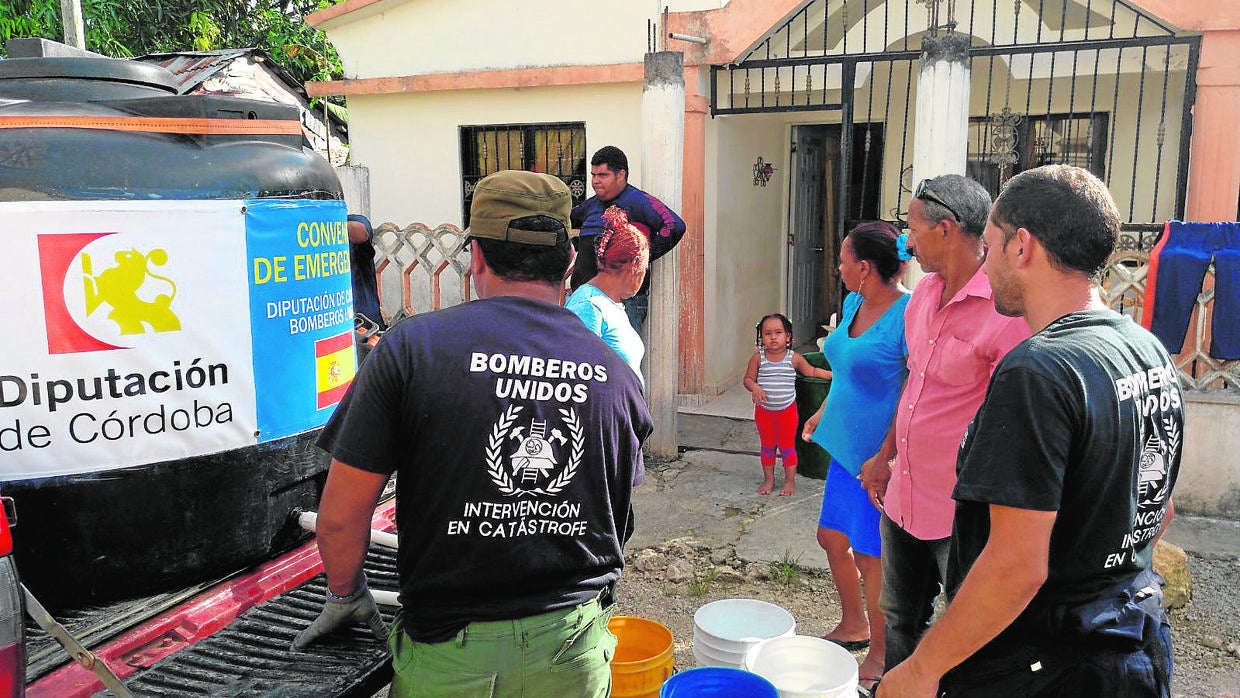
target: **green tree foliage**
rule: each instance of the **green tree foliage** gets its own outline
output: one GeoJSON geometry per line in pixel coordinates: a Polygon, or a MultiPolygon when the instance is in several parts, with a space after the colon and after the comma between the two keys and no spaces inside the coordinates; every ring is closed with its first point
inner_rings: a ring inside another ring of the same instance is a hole
{"type": "MultiPolygon", "coordinates": [[[[304,16],[340,0],[82,0],[87,50],[113,57],[128,57],[151,53],[253,47],[261,48],[290,73],[303,82],[337,79],[343,75],[339,57],[324,33],[304,24],[304,16]]],[[[0,56],[3,42],[11,38],[45,38],[59,41],[63,37],[59,0],[0,0],[0,56]]]]}

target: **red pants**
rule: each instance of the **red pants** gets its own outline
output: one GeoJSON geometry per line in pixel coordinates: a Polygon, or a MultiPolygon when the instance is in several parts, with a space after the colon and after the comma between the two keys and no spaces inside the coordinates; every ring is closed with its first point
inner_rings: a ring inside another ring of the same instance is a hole
{"type": "Polygon", "coordinates": [[[760,406],[755,406],[755,419],[761,443],[760,457],[762,466],[773,466],[774,462],[777,449],[785,467],[797,465],[797,455],[795,450],[798,422],[798,413],[795,402],[780,411],[772,411],[760,406]]]}

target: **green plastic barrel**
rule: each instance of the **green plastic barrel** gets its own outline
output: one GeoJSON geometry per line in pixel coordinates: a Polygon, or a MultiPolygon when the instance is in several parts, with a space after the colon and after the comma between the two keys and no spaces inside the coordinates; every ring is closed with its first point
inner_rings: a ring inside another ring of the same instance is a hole
{"type": "MultiPolygon", "coordinates": [[[[798,425],[796,447],[798,459],[798,473],[804,476],[825,480],[829,467],[831,456],[817,443],[803,441],[800,436],[807,419],[816,412],[826,398],[830,388],[831,380],[805,376],[798,374],[795,382],[796,402],[798,413],[798,425]]],[[[820,368],[829,369],[829,365],[821,352],[810,352],[802,355],[810,365],[820,368]]]]}

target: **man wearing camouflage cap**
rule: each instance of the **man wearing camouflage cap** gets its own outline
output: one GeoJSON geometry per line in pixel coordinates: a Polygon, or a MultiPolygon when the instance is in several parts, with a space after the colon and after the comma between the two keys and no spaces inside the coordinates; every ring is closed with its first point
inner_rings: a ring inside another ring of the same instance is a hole
{"type": "Polygon", "coordinates": [[[559,179],[538,173],[503,171],[478,183],[471,206],[471,274],[479,300],[402,320],[378,344],[324,430],[319,445],[334,456],[318,516],[319,545],[329,584],[324,613],[293,642],[296,651],[338,628],[358,622],[383,630],[362,569],[372,511],[390,474],[399,473],[396,495],[401,609],[389,634],[395,672],[391,696],[606,696],[610,686],[609,663],[617,640],[607,629],[616,581],[623,565],[622,545],[632,533],[631,491],[643,478],[641,445],[653,429],[637,377],[614,352],[557,302],[573,254],[569,230],[570,193],[559,179]]]}

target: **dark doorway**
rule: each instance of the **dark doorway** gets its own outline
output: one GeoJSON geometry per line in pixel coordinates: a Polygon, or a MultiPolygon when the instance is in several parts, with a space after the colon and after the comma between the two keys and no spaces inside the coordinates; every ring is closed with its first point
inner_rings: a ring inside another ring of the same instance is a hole
{"type": "Polygon", "coordinates": [[[883,124],[857,124],[853,126],[853,142],[847,202],[841,200],[842,145],[841,141],[842,127],[838,124],[793,126],[791,159],[794,176],[791,186],[788,244],[788,309],[797,339],[804,345],[825,334],[824,327],[841,308],[844,292],[838,273],[839,247],[848,229],[839,230],[840,207],[844,205],[843,218],[849,228],[858,221],[878,218],[883,142],[883,124]]]}

